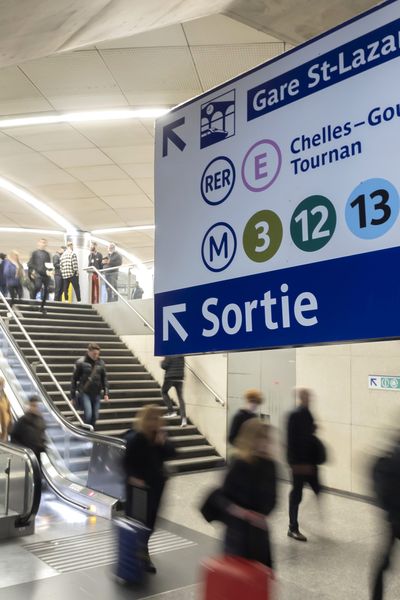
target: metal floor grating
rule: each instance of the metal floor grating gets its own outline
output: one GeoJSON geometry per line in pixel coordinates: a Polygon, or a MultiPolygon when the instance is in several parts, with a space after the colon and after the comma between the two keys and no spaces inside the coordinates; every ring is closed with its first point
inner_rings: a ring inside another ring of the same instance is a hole
{"type": "MultiPolygon", "coordinates": [[[[66,537],[24,545],[23,547],[59,573],[67,573],[115,563],[117,559],[117,551],[114,530],[109,530],[76,536],[66,537]]],[[[150,554],[154,555],[195,546],[196,543],[164,530],[157,530],[151,537],[149,545],[150,554]]]]}

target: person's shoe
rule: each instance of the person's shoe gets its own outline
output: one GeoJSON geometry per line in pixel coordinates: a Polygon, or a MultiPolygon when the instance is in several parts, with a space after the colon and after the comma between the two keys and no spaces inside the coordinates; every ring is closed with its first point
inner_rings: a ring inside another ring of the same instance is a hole
{"type": "Polygon", "coordinates": [[[181,425],[182,429],[183,428],[187,426],[187,420],[186,418],[182,418],[181,425]]]}
{"type": "Polygon", "coordinates": [[[177,416],[177,412],[175,411],[171,412],[167,412],[165,415],[166,418],[172,418],[177,416]]]}
{"type": "Polygon", "coordinates": [[[293,539],[299,541],[303,542],[307,542],[307,538],[298,530],[297,531],[293,531],[289,529],[287,535],[293,539]]]}
{"type": "Polygon", "coordinates": [[[156,574],[157,572],[157,570],[154,564],[150,558],[149,557],[146,561],[145,570],[147,573],[156,574]]]}

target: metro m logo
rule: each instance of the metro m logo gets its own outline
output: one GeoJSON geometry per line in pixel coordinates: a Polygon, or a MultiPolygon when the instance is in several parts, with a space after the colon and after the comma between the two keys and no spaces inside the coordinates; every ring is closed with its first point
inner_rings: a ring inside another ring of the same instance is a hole
{"type": "Polygon", "coordinates": [[[220,222],[212,226],[206,233],[203,239],[201,252],[203,262],[206,268],[214,272],[219,272],[227,268],[233,260],[236,253],[237,245],[236,235],[232,227],[228,223],[220,222]]]}

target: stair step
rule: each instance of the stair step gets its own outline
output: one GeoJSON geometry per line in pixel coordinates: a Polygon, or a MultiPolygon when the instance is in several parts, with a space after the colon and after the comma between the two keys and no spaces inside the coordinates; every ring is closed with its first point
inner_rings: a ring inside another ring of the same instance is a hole
{"type": "MultiPolygon", "coordinates": [[[[133,380],[137,381],[142,380],[155,382],[149,372],[136,372],[132,371],[122,372],[114,372],[113,368],[108,368],[107,371],[109,381],[113,381],[114,384],[123,384],[133,380]]],[[[57,372],[53,371],[56,376],[57,380],[61,383],[63,381],[68,381],[68,384],[71,380],[72,370],[69,370],[69,372],[57,372]]],[[[42,382],[51,381],[50,377],[44,369],[44,367],[41,368],[46,372],[41,372],[40,373],[38,369],[38,374],[42,382]]]]}
{"type": "MultiPolygon", "coordinates": [[[[72,332],[71,334],[70,328],[65,328],[65,331],[59,332],[57,330],[57,337],[61,339],[65,337],[69,338],[73,337],[75,339],[81,338],[85,336],[89,338],[95,340],[102,339],[105,341],[112,341],[113,338],[116,341],[120,342],[118,336],[114,333],[108,333],[106,334],[94,332],[91,329],[88,334],[84,333],[78,333],[72,332]]],[[[35,340],[46,339],[49,335],[48,327],[44,327],[42,332],[31,332],[30,337],[35,340]]],[[[18,332],[12,335],[16,338],[25,338],[24,334],[18,328],[18,332]]]]}
{"type": "Polygon", "coordinates": [[[218,466],[223,467],[225,464],[223,457],[211,455],[213,456],[195,457],[196,458],[179,459],[174,459],[166,462],[169,466],[181,472],[186,471],[196,470],[200,466],[205,469],[212,467],[218,466]]]}

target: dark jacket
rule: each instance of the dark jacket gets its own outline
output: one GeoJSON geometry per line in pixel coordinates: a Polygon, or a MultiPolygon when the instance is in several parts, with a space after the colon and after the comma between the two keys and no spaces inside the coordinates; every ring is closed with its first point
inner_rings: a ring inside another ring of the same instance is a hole
{"type": "Polygon", "coordinates": [[[116,268],[112,271],[108,271],[108,273],[117,272],[120,265],[121,267],[122,263],[122,258],[120,254],[116,251],[115,251],[108,255],[109,262],[103,266],[108,269],[115,267],[116,268]]]}
{"type": "MultiPolygon", "coordinates": [[[[143,432],[132,432],[127,438],[127,444],[124,462],[126,475],[127,479],[133,477],[144,480],[148,490],[148,505],[147,526],[153,530],[157,516],[159,506],[167,477],[164,467],[164,462],[174,457],[175,451],[172,445],[167,441],[162,445],[154,443],[143,432]]],[[[127,489],[127,513],[130,517],[131,488],[128,484],[127,489]]]]}
{"type": "Polygon", "coordinates": [[[243,423],[252,418],[254,418],[257,416],[255,413],[245,409],[240,409],[234,416],[232,421],[230,430],[228,440],[230,444],[235,445],[235,440],[243,423]]]}
{"type": "Polygon", "coordinates": [[[184,369],[185,365],[184,360],[184,356],[175,356],[173,357],[166,357],[161,361],[161,366],[165,371],[165,380],[174,381],[184,381],[184,369]]]}
{"type": "Polygon", "coordinates": [[[143,290],[139,285],[132,290],[131,297],[131,299],[141,299],[143,295],[144,291],[143,290]]]}
{"type": "Polygon", "coordinates": [[[230,467],[221,490],[216,499],[216,514],[221,513],[223,522],[227,525],[225,540],[225,552],[251,560],[256,560],[268,566],[272,564],[268,532],[252,525],[247,521],[229,515],[227,510],[230,504],[235,504],[241,507],[268,516],[273,509],[276,503],[277,475],[275,463],[271,460],[259,458],[252,463],[239,459],[235,460],[230,467]]]}
{"type": "Polygon", "coordinates": [[[5,259],[4,263],[3,272],[4,279],[6,287],[15,287],[21,285],[21,276],[23,272],[22,264],[19,270],[17,267],[18,266],[8,259],[5,259]],[[18,270],[20,271],[18,274],[18,270]]]}
{"type": "Polygon", "coordinates": [[[91,252],[89,255],[88,262],[88,266],[96,268],[97,270],[101,270],[103,267],[102,261],[103,259],[103,255],[99,252],[91,252]]]}
{"type": "Polygon", "coordinates": [[[76,391],[80,394],[84,393],[89,395],[91,397],[97,397],[103,389],[104,395],[108,395],[109,390],[108,385],[108,380],[105,365],[102,359],[95,361],[87,354],[76,361],[71,383],[71,398],[76,399],[76,391]]]}
{"type": "Polygon", "coordinates": [[[287,427],[287,460],[290,465],[299,465],[301,464],[316,465],[315,458],[314,435],[316,428],[313,417],[309,409],[303,406],[299,406],[293,411],[289,415],[287,427]]]}
{"type": "Polygon", "coordinates": [[[387,454],[378,458],[373,467],[373,480],[375,492],[380,506],[386,511],[389,522],[395,526],[398,533],[400,536],[400,443],[398,443],[387,454]]]}
{"type": "Polygon", "coordinates": [[[40,415],[35,414],[31,412],[26,412],[15,424],[11,433],[11,442],[31,449],[39,459],[40,452],[46,451],[46,438],[45,434],[46,426],[44,418],[40,415]]]}
{"type": "Polygon", "coordinates": [[[57,251],[53,256],[52,260],[54,268],[54,275],[58,275],[61,276],[60,259],[61,256],[57,251]]]}
{"type": "Polygon", "coordinates": [[[33,271],[39,275],[47,275],[47,269],[44,263],[50,263],[51,259],[50,255],[47,251],[38,249],[33,252],[30,259],[28,263],[28,270],[30,275],[33,271]]]}

